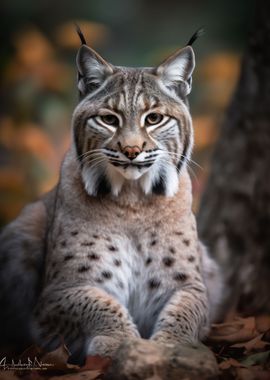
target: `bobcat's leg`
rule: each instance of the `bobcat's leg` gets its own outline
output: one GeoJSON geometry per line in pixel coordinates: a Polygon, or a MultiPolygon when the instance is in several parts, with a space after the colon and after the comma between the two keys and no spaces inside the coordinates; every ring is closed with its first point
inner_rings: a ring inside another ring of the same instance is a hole
{"type": "Polygon", "coordinates": [[[209,325],[209,310],[207,293],[204,283],[198,279],[195,284],[186,284],[181,290],[177,290],[161,312],[156,323],[153,335],[151,338],[156,341],[164,343],[185,344],[196,344],[205,336],[208,331],[209,325]]]}
{"type": "Polygon", "coordinates": [[[128,313],[127,309],[123,306],[114,298],[101,289],[89,286],[81,286],[60,290],[50,289],[46,289],[42,295],[36,311],[37,321],[37,331],[39,342],[51,350],[56,337],[62,337],[72,354],[76,354],[77,350],[85,354],[113,355],[115,351],[123,340],[129,337],[139,337],[137,329],[128,313]]]}
{"type": "Polygon", "coordinates": [[[18,218],[4,228],[0,236],[0,346],[14,346],[19,349],[20,345],[28,344],[31,340],[30,328],[32,311],[37,300],[39,291],[44,252],[44,239],[46,227],[46,210],[43,202],[39,201],[25,207],[18,218]]]}

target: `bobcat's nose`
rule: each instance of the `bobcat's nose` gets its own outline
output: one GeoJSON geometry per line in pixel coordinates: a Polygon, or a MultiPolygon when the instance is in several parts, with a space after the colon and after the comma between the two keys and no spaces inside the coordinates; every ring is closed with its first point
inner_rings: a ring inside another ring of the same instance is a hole
{"type": "Polygon", "coordinates": [[[132,160],[138,156],[142,151],[142,149],[137,146],[126,146],[122,148],[122,153],[126,155],[125,156],[131,160],[132,160]]]}

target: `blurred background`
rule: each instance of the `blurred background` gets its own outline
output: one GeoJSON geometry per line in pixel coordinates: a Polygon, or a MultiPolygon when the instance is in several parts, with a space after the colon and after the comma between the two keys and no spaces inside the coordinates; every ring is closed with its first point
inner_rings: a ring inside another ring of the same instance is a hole
{"type": "Polygon", "coordinates": [[[75,56],[80,43],[74,27],[74,20],[79,24],[89,45],[95,49],[109,61],[117,65],[142,66],[151,66],[157,64],[176,49],[184,46],[196,29],[203,26],[207,33],[194,43],[197,64],[193,79],[193,89],[190,102],[195,132],[195,147],[193,159],[200,167],[195,163],[191,164],[194,194],[194,209],[197,210],[201,193],[208,175],[211,153],[215,143],[226,107],[231,97],[238,78],[241,59],[246,43],[253,10],[251,1],[242,0],[191,0],[187,1],[167,0],[83,0],[77,1],[57,0],[1,0],[1,43],[0,67],[1,71],[0,113],[0,226],[4,225],[17,215],[23,206],[52,188],[57,182],[60,163],[70,143],[70,122],[73,109],[77,102],[75,56]]]}

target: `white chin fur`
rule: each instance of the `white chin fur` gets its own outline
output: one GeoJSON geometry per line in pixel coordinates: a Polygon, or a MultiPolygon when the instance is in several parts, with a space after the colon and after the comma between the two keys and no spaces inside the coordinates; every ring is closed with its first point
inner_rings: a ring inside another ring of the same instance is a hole
{"type": "Polygon", "coordinates": [[[171,197],[175,195],[177,193],[179,184],[179,177],[177,171],[175,167],[170,165],[167,165],[166,168],[166,183],[167,181],[166,188],[166,196],[171,197]]]}
{"type": "Polygon", "coordinates": [[[154,185],[159,179],[160,172],[163,168],[165,184],[165,195],[170,197],[175,195],[178,192],[179,178],[176,168],[172,165],[164,164],[160,161],[156,161],[150,168],[138,169],[135,167],[124,169],[120,167],[115,167],[111,165],[101,168],[93,168],[89,167],[82,170],[82,175],[86,191],[90,195],[96,196],[100,176],[103,172],[111,186],[111,191],[114,196],[118,196],[122,189],[124,182],[137,180],[141,188],[146,195],[151,194],[154,185]]]}
{"type": "Polygon", "coordinates": [[[121,173],[114,167],[112,165],[108,165],[106,172],[107,178],[108,178],[111,185],[112,193],[115,196],[117,196],[120,192],[124,183],[125,180],[121,173]]]}
{"type": "Polygon", "coordinates": [[[140,169],[140,170],[135,167],[129,167],[125,169],[120,167],[116,167],[116,169],[119,173],[119,174],[123,176],[123,178],[127,179],[128,180],[136,180],[140,178],[148,169],[140,169]]]}
{"type": "Polygon", "coordinates": [[[82,176],[86,192],[90,195],[97,195],[97,183],[100,175],[100,171],[96,168],[94,169],[90,167],[84,167],[82,171],[82,176]]]}
{"type": "Polygon", "coordinates": [[[161,166],[160,161],[156,161],[152,166],[149,171],[144,174],[140,180],[140,184],[141,188],[146,195],[151,193],[152,191],[153,184],[155,183],[159,175],[159,170],[161,166]]]}

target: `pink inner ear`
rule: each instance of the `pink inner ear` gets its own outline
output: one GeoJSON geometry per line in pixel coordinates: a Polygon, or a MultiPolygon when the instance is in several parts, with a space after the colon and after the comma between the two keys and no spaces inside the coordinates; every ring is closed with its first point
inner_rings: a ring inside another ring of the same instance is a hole
{"type": "Polygon", "coordinates": [[[165,76],[169,80],[175,81],[180,80],[187,80],[190,78],[195,67],[195,58],[193,50],[190,46],[181,49],[177,51],[160,64],[157,68],[157,74],[165,76]]]}
{"type": "Polygon", "coordinates": [[[85,95],[87,92],[91,92],[91,89],[97,89],[106,79],[109,75],[113,74],[114,70],[113,66],[106,61],[97,53],[92,49],[85,45],[82,45],[79,50],[77,54],[76,60],[78,72],[78,88],[81,94],[85,95]]]}
{"type": "Polygon", "coordinates": [[[90,77],[105,76],[112,74],[114,70],[113,66],[104,59],[94,50],[86,45],[82,45],[79,50],[77,54],[76,61],[78,70],[80,74],[86,77],[90,77]]]}
{"type": "Polygon", "coordinates": [[[170,89],[177,88],[177,93],[181,92],[180,93],[184,96],[188,95],[191,90],[191,82],[192,84],[191,76],[195,66],[195,60],[194,53],[191,47],[188,46],[176,52],[168,58],[160,65],[156,68],[156,74],[159,75],[164,85],[170,89]]]}

